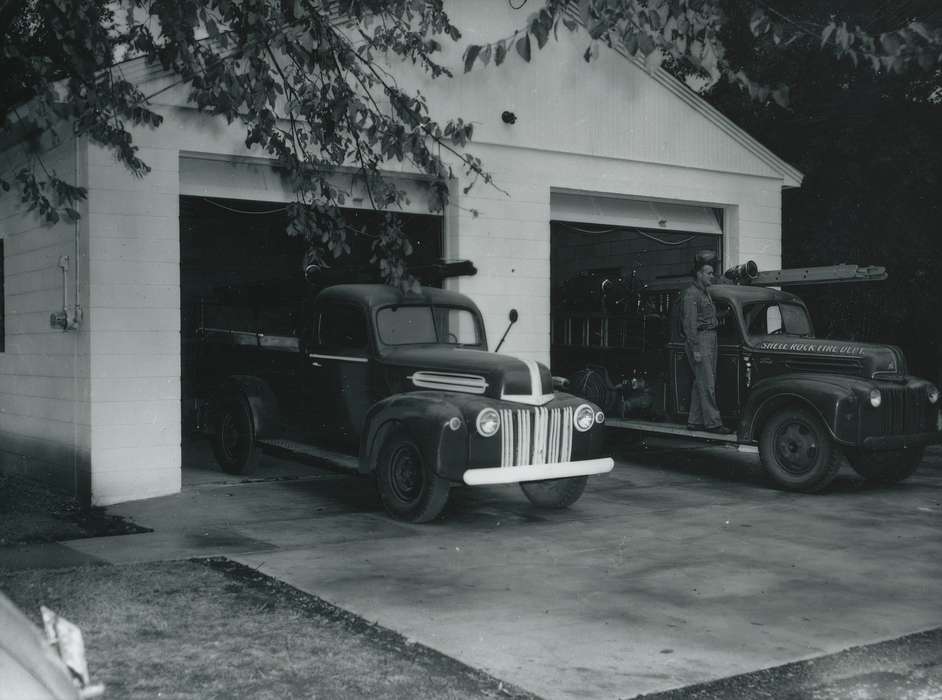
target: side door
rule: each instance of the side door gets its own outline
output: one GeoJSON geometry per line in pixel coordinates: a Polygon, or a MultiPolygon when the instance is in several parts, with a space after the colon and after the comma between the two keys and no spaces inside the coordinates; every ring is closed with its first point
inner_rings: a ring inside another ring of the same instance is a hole
{"type": "Polygon", "coordinates": [[[715,300],[718,324],[717,331],[718,353],[716,379],[716,396],[721,415],[729,425],[738,420],[744,394],[744,381],[742,352],[743,340],[734,310],[726,300],[715,300]]]}
{"type": "Polygon", "coordinates": [[[372,350],[368,322],[364,310],[355,305],[332,302],[315,307],[311,340],[305,347],[305,390],[310,418],[307,427],[317,443],[355,448],[366,412],[374,401],[371,383],[372,350]]]}

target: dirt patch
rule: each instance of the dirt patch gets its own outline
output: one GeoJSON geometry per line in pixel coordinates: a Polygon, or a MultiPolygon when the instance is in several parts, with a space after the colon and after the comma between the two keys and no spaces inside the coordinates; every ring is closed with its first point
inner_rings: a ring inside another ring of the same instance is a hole
{"type": "Polygon", "coordinates": [[[152,697],[177,698],[248,697],[273,700],[288,697],[349,698],[355,697],[412,698],[534,698],[521,690],[292,587],[228,560],[217,559],[120,566],[81,567],[54,571],[29,571],[0,575],[0,587],[35,622],[42,603],[82,627],[93,681],[106,683],[106,697],[152,697]]]}
{"type": "Polygon", "coordinates": [[[0,475],[0,546],[9,546],[95,537],[138,533],[152,531],[119,517],[107,514],[106,509],[98,507],[83,508],[75,498],[51,490],[41,484],[17,475],[0,475]]]}

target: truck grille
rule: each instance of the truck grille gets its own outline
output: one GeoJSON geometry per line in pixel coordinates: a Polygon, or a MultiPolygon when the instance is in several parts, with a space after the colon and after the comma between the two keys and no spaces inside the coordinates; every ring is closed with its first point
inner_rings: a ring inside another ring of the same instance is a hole
{"type": "Polygon", "coordinates": [[[570,461],[572,449],[573,407],[547,409],[538,407],[534,409],[514,410],[505,409],[500,411],[501,423],[501,467],[535,464],[547,464],[570,461]]]}
{"type": "Polygon", "coordinates": [[[900,435],[924,432],[930,428],[927,424],[927,402],[924,391],[910,391],[902,387],[898,388],[881,388],[881,393],[883,398],[881,430],[884,435],[900,435]]]}

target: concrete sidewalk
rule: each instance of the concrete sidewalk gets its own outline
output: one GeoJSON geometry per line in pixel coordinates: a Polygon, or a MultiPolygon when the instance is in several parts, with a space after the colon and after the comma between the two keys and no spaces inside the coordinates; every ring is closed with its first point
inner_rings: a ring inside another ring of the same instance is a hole
{"type": "Polygon", "coordinates": [[[770,489],[753,457],[718,448],[625,454],[610,475],[593,479],[584,497],[570,510],[550,513],[533,509],[516,487],[456,488],[444,521],[418,526],[392,521],[382,512],[371,481],[267,457],[252,481],[220,474],[197,454],[186,473],[187,487],[180,495],[114,506],[108,510],[154,529],[152,533],[75,541],[59,545],[74,561],[128,562],[226,555],[505,680],[548,698],[612,698],[670,689],[813,657],[942,625],[942,503],[942,462],[937,455],[910,481],[894,487],[870,487],[843,475],[823,496],[792,495],[770,489]]]}

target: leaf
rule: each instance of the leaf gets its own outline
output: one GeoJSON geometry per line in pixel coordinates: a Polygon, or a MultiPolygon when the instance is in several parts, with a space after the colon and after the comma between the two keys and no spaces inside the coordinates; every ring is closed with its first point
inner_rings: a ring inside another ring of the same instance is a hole
{"type": "Polygon", "coordinates": [[[909,27],[920,36],[927,41],[931,41],[932,37],[928,29],[924,23],[914,21],[909,24],[909,27]]]}
{"type": "Polygon", "coordinates": [[[480,54],[480,58],[484,65],[485,66],[489,65],[492,53],[492,47],[489,43],[480,54]]]}
{"type": "Polygon", "coordinates": [[[751,32],[755,36],[759,36],[765,32],[768,28],[768,17],[764,10],[758,7],[753,13],[749,24],[751,32]]]}
{"type": "Polygon", "coordinates": [[[531,56],[531,47],[529,35],[527,34],[520,38],[516,43],[516,49],[518,53],[526,62],[530,62],[531,56]]]}
{"type": "Polygon", "coordinates": [[[901,43],[898,36],[894,33],[885,33],[880,35],[880,41],[881,45],[886,52],[891,55],[898,55],[901,47],[901,43]]]}
{"type": "Polygon", "coordinates": [[[482,48],[480,45],[472,44],[466,50],[464,56],[464,72],[469,72],[471,69],[475,60],[482,48]]]}
{"type": "Polygon", "coordinates": [[[664,59],[664,55],[662,51],[655,49],[645,57],[645,68],[652,74],[662,63],[664,59]]]}
{"type": "Polygon", "coordinates": [[[579,0],[579,15],[583,25],[588,26],[590,21],[590,0],[579,0]]]}
{"type": "Polygon", "coordinates": [[[539,49],[543,48],[548,40],[549,32],[551,26],[547,24],[547,20],[551,22],[551,17],[543,10],[534,20],[529,27],[531,31],[537,40],[539,49]]]}
{"type": "Polygon", "coordinates": [[[821,39],[821,47],[825,46],[836,28],[836,24],[832,21],[822,30],[821,39]]]}
{"type": "Polygon", "coordinates": [[[653,39],[647,34],[642,34],[639,41],[639,47],[642,54],[646,57],[655,49],[655,45],[653,39]]]}
{"type": "Polygon", "coordinates": [[[637,53],[639,46],[639,42],[637,33],[632,32],[626,36],[624,43],[626,49],[629,55],[633,56],[637,53]]]}
{"type": "Polygon", "coordinates": [[[506,58],[507,50],[506,45],[504,40],[500,40],[496,46],[494,59],[497,66],[501,65],[506,58]]]}
{"type": "Polygon", "coordinates": [[[786,85],[781,85],[771,92],[771,97],[781,108],[787,108],[789,104],[790,98],[789,87],[786,85]]]}

